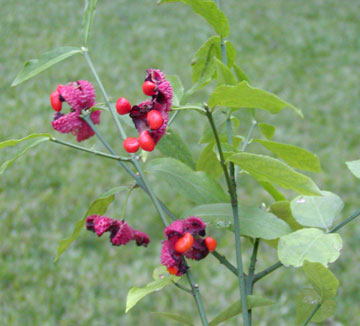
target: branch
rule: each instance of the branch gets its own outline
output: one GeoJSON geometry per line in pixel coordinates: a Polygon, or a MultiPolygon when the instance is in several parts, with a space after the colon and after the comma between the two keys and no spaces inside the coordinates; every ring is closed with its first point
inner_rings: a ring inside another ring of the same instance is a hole
{"type": "Polygon", "coordinates": [[[215,250],[212,254],[218,261],[226,267],[234,274],[237,276],[238,276],[237,272],[237,268],[230,263],[226,258],[226,257],[220,254],[216,251],[215,250]]]}

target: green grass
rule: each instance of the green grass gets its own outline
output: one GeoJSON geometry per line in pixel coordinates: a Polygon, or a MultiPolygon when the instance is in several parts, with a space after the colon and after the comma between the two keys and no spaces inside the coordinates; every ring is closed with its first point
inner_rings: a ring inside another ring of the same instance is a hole
{"type": "MultiPolygon", "coordinates": [[[[50,144],[43,145],[22,158],[0,178],[0,325],[18,326],[23,325],[99,326],[108,325],[168,325],[172,323],[150,315],[150,311],[168,311],[197,316],[192,298],[172,287],[146,298],[125,316],[124,310],[127,291],[134,285],[141,286],[151,280],[152,270],[158,265],[162,227],[149,199],[139,190],[134,191],[127,212],[130,224],[151,234],[153,244],[147,249],[128,246],[121,248],[112,248],[106,238],[97,239],[93,234],[86,233],[53,265],[57,242],[71,233],[74,223],[84,214],[90,201],[107,189],[132,182],[114,162],[50,144]]],[[[232,27],[230,38],[239,52],[237,62],[255,85],[276,93],[304,110],[305,120],[297,119],[291,110],[270,118],[277,127],[275,139],[304,147],[319,154],[324,172],[313,177],[321,188],[338,193],[346,202],[345,215],[359,207],[359,182],[345,169],[345,160],[359,159],[359,90],[360,40],[359,3],[354,0],[335,1],[229,0],[223,2],[223,9],[228,14],[232,27]]],[[[115,98],[126,95],[133,103],[142,101],[141,85],[145,69],[156,66],[169,74],[179,74],[187,88],[191,86],[191,59],[194,52],[212,33],[211,28],[182,4],[157,5],[151,0],[124,1],[100,1],[89,45],[90,53],[107,90],[115,98]]],[[[82,57],[76,56],[16,88],[10,88],[11,82],[26,60],[57,46],[81,44],[80,24],[83,6],[82,1],[1,1],[0,17],[2,24],[0,62],[1,120],[0,141],[10,138],[19,138],[33,132],[53,132],[51,126],[52,113],[48,97],[57,84],[78,79],[93,80],[82,57]]],[[[345,244],[340,260],[331,267],[341,282],[336,315],[326,325],[360,325],[357,305],[360,290],[359,221],[341,231],[345,244]]],[[[256,309],[254,325],[292,325],[294,321],[294,295],[306,285],[301,271],[282,269],[260,282],[256,292],[276,300],[276,306],[256,309]]],[[[199,282],[209,317],[213,316],[238,297],[237,280],[210,257],[194,266],[194,274],[199,282]]],[[[173,126],[190,145],[195,158],[199,156],[201,148],[197,142],[207,122],[194,113],[180,115],[173,126]]],[[[184,197],[150,178],[157,191],[173,211],[179,214],[192,205],[184,197]]],[[[257,204],[270,199],[245,177],[238,189],[241,201],[257,204]]],[[[100,128],[117,150],[121,149],[121,141],[110,118],[105,114],[100,128]]],[[[220,249],[235,262],[231,235],[211,230],[219,240],[220,249]]],[[[264,253],[259,258],[259,270],[277,260],[276,252],[263,245],[264,253]]],[[[119,196],[109,210],[109,216],[118,217],[124,196],[119,196]]],[[[241,113],[242,121],[239,132],[243,134],[248,130],[248,117],[241,113]]],[[[84,145],[103,150],[94,137],[84,145]]],[[[1,162],[10,157],[13,150],[1,150],[1,162]]],[[[200,91],[193,101],[204,101],[208,91],[200,91]]],[[[239,325],[239,317],[225,325],[239,325]]],[[[270,120],[266,114],[259,114],[259,119],[270,120]]],[[[59,136],[70,141],[72,136],[59,136]]]]}

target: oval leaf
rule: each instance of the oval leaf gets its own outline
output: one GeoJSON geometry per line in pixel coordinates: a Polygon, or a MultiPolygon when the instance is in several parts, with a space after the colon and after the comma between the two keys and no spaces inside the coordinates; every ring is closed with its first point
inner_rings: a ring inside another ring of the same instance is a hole
{"type": "Polygon", "coordinates": [[[162,178],[166,178],[167,183],[173,188],[171,189],[178,191],[180,194],[185,196],[192,201],[199,204],[225,202],[229,200],[228,196],[217,182],[209,177],[203,172],[196,172],[183,163],[172,158],[161,158],[150,161],[146,168],[150,172],[158,173],[158,176],[162,178]]]}
{"type": "Polygon", "coordinates": [[[226,66],[223,62],[216,58],[214,58],[216,66],[217,78],[218,85],[235,85],[237,82],[231,71],[228,66],[226,66]]]}
{"type": "Polygon", "coordinates": [[[340,251],[342,247],[342,240],[339,234],[326,234],[321,230],[313,228],[308,228],[306,229],[302,229],[284,236],[280,238],[278,245],[278,256],[280,261],[286,266],[290,266],[298,267],[302,266],[304,261],[307,260],[311,262],[319,262],[325,266],[329,263],[336,261],[340,254],[340,251]]]}
{"type": "Polygon", "coordinates": [[[360,178],[360,160],[356,160],[354,161],[350,161],[346,162],[347,166],[349,169],[353,174],[355,176],[358,178],[360,178]]]}
{"type": "Polygon", "coordinates": [[[33,138],[46,137],[49,139],[51,139],[52,138],[50,134],[46,133],[34,133],[20,139],[12,139],[1,142],[0,143],[0,149],[3,148],[11,146],[14,146],[22,142],[33,138]]]}
{"type": "MultiPolygon", "coordinates": [[[[313,289],[304,289],[296,295],[296,325],[303,325],[314,309],[320,301],[319,296],[313,289]]],[[[324,321],[334,314],[336,307],[336,302],[333,300],[327,300],[323,303],[322,303],[320,308],[311,319],[312,322],[320,322],[324,321]]]]}
{"type": "Polygon", "coordinates": [[[273,136],[275,132],[276,128],[272,125],[264,123],[258,123],[258,125],[262,134],[268,139],[271,139],[273,136]]]}
{"type": "Polygon", "coordinates": [[[321,299],[321,303],[328,299],[333,299],[336,295],[337,290],[339,285],[339,282],[333,273],[328,269],[319,263],[313,263],[306,260],[303,265],[303,269],[307,277],[312,284],[315,290],[319,295],[321,299]]]}
{"type": "Polygon", "coordinates": [[[266,156],[247,153],[237,153],[228,158],[227,160],[233,162],[241,167],[242,169],[246,171],[255,178],[261,181],[267,181],[276,184],[285,189],[291,189],[303,195],[321,195],[321,192],[314,182],[308,177],[297,172],[279,160],[266,156]]]}
{"type": "Polygon", "coordinates": [[[340,197],[333,193],[326,191],[322,191],[322,196],[299,196],[295,198],[291,201],[291,210],[294,217],[297,222],[304,226],[324,228],[328,231],[330,226],[332,225],[335,218],[339,217],[342,210],[344,206],[344,204],[340,197]]]}
{"type": "Polygon", "coordinates": [[[204,18],[214,29],[220,36],[225,37],[229,34],[230,28],[228,20],[222,11],[218,7],[214,1],[204,0],[159,0],[158,3],[160,4],[168,2],[182,2],[191,6],[192,10],[196,13],[204,18]]]}
{"type": "Polygon", "coordinates": [[[5,170],[13,165],[16,160],[26,153],[32,148],[45,141],[49,140],[49,137],[43,137],[41,138],[36,140],[32,142],[30,142],[23,146],[19,152],[11,159],[3,163],[0,167],[0,175],[4,173],[5,170]]]}
{"type": "Polygon", "coordinates": [[[298,230],[303,228],[294,218],[292,214],[290,206],[290,202],[285,200],[281,200],[274,203],[270,206],[270,211],[274,214],[279,218],[285,221],[292,229],[294,231],[298,230]]]}
{"type": "Polygon", "coordinates": [[[89,34],[92,26],[93,20],[95,13],[96,6],[97,0],[85,0],[85,5],[83,21],[84,39],[84,44],[86,47],[88,40],[89,34]]]}
{"type": "Polygon", "coordinates": [[[194,324],[192,319],[183,315],[178,315],[170,313],[164,312],[152,312],[152,314],[160,316],[171,320],[176,321],[184,325],[193,326],[194,324]]]}
{"type": "Polygon", "coordinates": [[[219,161],[216,155],[213,150],[214,144],[215,143],[209,143],[203,150],[201,154],[199,159],[198,159],[196,168],[198,171],[202,171],[206,172],[209,176],[215,179],[217,179],[222,175],[223,171],[223,170],[219,161]]]}
{"type": "MultiPolygon", "coordinates": [[[[256,207],[246,206],[241,205],[239,208],[239,213],[240,233],[242,236],[246,236],[254,238],[260,238],[268,240],[276,239],[291,232],[291,228],[283,221],[279,219],[274,215],[256,207]]],[[[233,228],[233,212],[230,204],[210,204],[208,205],[202,205],[191,209],[182,214],[182,218],[194,215],[202,218],[205,222],[218,228],[232,230],[233,228]]]]}
{"type": "MultiPolygon", "coordinates": [[[[241,313],[242,313],[242,305],[240,299],[232,304],[227,308],[215,317],[209,324],[209,326],[216,326],[220,324],[241,313]]],[[[274,304],[275,303],[271,300],[257,295],[248,295],[247,298],[247,305],[249,309],[252,309],[256,307],[266,306],[274,304]]]]}
{"type": "Polygon", "coordinates": [[[38,59],[34,59],[30,60],[25,63],[24,67],[16,77],[11,86],[13,87],[18,85],[23,82],[35,76],[41,72],[49,68],[59,62],[74,55],[74,54],[81,53],[81,49],[76,47],[65,46],[67,47],[60,47],[45,53],[41,55],[38,59]]]}
{"type": "Polygon", "coordinates": [[[299,115],[303,118],[302,112],[294,106],[284,101],[275,95],[260,89],[250,86],[245,80],[234,86],[228,86],[226,85],[218,86],[211,95],[208,103],[210,107],[221,106],[236,108],[236,109],[245,108],[262,109],[274,114],[278,113],[287,107],[291,108],[299,115]]]}
{"type": "Polygon", "coordinates": [[[296,146],[274,142],[272,141],[256,139],[254,141],[259,143],[267,149],[276,155],[283,160],[288,164],[294,168],[304,170],[316,172],[321,172],[321,167],[319,159],[316,155],[302,148],[296,146]]]}
{"type": "Polygon", "coordinates": [[[57,250],[57,254],[54,260],[55,263],[59,258],[70,246],[78,237],[84,228],[86,217],[90,215],[102,215],[106,213],[108,206],[112,203],[115,198],[114,194],[130,189],[126,186],[121,186],[112,189],[104,193],[94,201],[93,201],[82,219],[77,222],[74,229],[72,235],[68,238],[60,240],[57,250]]]}
{"type": "Polygon", "coordinates": [[[167,136],[162,138],[160,142],[157,145],[157,147],[163,155],[174,158],[184,163],[194,170],[195,170],[195,165],[188,147],[177,133],[173,130],[168,130],[167,136]]]}
{"type": "Polygon", "coordinates": [[[136,305],[141,299],[150,294],[156,291],[160,290],[166,286],[179,279],[180,278],[169,274],[165,275],[163,275],[163,277],[149,283],[144,287],[140,288],[136,287],[131,288],[128,293],[127,297],[126,306],[126,313],[136,305]]]}

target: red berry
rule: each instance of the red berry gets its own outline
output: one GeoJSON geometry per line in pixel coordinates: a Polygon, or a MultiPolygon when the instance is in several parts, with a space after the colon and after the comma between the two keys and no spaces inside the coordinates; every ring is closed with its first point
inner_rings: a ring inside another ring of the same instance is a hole
{"type": "Polygon", "coordinates": [[[215,250],[217,246],[217,242],[214,238],[210,237],[207,237],[204,239],[205,243],[205,244],[208,250],[211,252],[215,251],[215,250]]]}
{"type": "Polygon", "coordinates": [[[156,88],[156,84],[150,81],[145,81],[143,84],[142,88],[145,95],[152,96],[156,94],[155,90],[156,88]]]}
{"type": "Polygon", "coordinates": [[[129,101],[125,98],[119,98],[116,103],[116,109],[118,113],[118,114],[122,115],[127,114],[131,111],[131,105],[129,101]]]}
{"type": "Polygon", "coordinates": [[[168,272],[173,275],[176,275],[177,274],[179,270],[178,269],[176,266],[172,266],[168,268],[167,267],[168,272]]]}
{"type": "Polygon", "coordinates": [[[134,153],[138,151],[140,145],[138,139],[134,137],[128,137],[123,141],[123,145],[126,151],[130,153],[134,153]]]}
{"type": "Polygon", "coordinates": [[[50,94],[50,102],[53,109],[58,112],[61,111],[62,107],[62,102],[60,100],[60,95],[59,91],[56,90],[50,94]]]}
{"type": "Polygon", "coordinates": [[[153,151],[155,147],[155,142],[150,134],[147,130],[140,132],[138,140],[141,148],[146,151],[153,151]]]}
{"type": "Polygon", "coordinates": [[[152,110],[147,113],[147,121],[151,129],[156,130],[160,128],[163,124],[164,120],[160,112],[156,110],[152,110]]]}
{"type": "Polygon", "coordinates": [[[58,92],[62,86],[63,88],[64,86],[65,85],[59,84],[56,89],[58,92]]]}
{"type": "Polygon", "coordinates": [[[182,254],[188,251],[192,248],[194,241],[194,240],[193,236],[189,233],[185,233],[185,235],[178,239],[176,242],[174,247],[177,252],[182,254]]]}

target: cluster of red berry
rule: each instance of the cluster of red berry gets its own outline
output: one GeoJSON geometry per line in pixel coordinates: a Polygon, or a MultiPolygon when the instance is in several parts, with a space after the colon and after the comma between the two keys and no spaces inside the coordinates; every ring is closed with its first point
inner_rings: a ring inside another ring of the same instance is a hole
{"type": "MultiPolygon", "coordinates": [[[[138,151],[139,147],[146,151],[153,151],[155,147],[155,141],[151,136],[148,130],[145,130],[140,133],[138,138],[134,137],[129,137],[124,140],[123,145],[126,151],[130,153],[134,153],[138,151]]],[[[156,130],[160,128],[163,124],[164,120],[160,112],[154,109],[147,113],[146,119],[149,126],[151,130],[156,130]]],[[[122,97],[117,100],[116,105],[116,109],[119,115],[124,115],[130,113],[132,107],[130,103],[127,99],[122,97]]],[[[145,95],[152,96],[156,95],[156,84],[150,81],[144,81],[142,88],[145,95]]]]}
{"type": "MultiPolygon", "coordinates": [[[[187,252],[192,249],[194,242],[194,237],[190,234],[192,233],[185,233],[185,235],[178,239],[176,242],[174,247],[176,252],[180,253],[178,254],[183,254],[187,252]]],[[[206,246],[209,251],[210,252],[216,251],[215,250],[217,246],[217,243],[215,239],[211,237],[205,237],[204,241],[206,246]]],[[[178,274],[179,270],[176,266],[172,266],[167,268],[167,269],[169,273],[174,275],[178,274]]]]}

